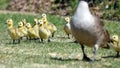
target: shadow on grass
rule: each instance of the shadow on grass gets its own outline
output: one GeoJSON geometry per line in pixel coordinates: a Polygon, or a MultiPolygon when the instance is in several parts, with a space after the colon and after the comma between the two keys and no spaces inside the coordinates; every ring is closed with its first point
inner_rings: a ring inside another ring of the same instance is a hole
{"type": "Polygon", "coordinates": [[[115,55],[112,55],[108,56],[104,56],[101,58],[120,58],[120,55],[119,57],[113,56],[115,55]]]}
{"type": "Polygon", "coordinates": [[[53,60],[64,61],[83,61],[79,59],[69,59],[71,58],[67,59],[57,58],[51,58],[51,57],[49,58],[53,60]]]}
{"type": "Polygon", "coordinates": [[[74,43],[79,44],[77,41],[71,41],[68,43],[74,43]]]}
{"type": "MultiPolygon", "coordinates": [[[[71,59],[72,58],[67,59],[59,58],[51,58],[51,57],[49,58],[53,60],[64,61],[77,61],[88,62],[93,63],[92,59],[91,61],[88,61],[80,59],[75,58],[71,59]]],[[[94,62],[97,62],[101,60],[102,59],[95,59],[94,62]]]]}

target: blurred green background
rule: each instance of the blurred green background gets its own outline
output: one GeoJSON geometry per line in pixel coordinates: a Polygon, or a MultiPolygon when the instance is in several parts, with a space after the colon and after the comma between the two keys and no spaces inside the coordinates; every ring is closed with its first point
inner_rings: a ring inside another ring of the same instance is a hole
{"type": "MultiPolygon", "coordinates": [[[[39,13],[43,13],[52,14],[65,16],[68,15],[73,15],[74,12],[79,2],[79,0],[0,0],[0,10],[4,10],[17,11],[32,12],[39,13]]],[[[120,0],[86,0],[89,4],[91,10],[93,14],[94,14],[104,19],[115,20],[119,20],[120,18],[120,0]]]]}

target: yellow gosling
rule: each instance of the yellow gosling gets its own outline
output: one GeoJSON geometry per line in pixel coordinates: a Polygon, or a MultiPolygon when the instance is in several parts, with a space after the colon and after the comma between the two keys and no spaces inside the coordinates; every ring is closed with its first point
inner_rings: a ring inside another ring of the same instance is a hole
{"type": "Polygon", "coordinates": [[[23,36],[23,37],[27,37],[27,31],[26,31],[22,22],[19,22],[18,24],[18,28],[19,30],[23,36]]]}
{"type": "MultiPolygon", "coordinates": [[[[36,19],[34,19],[34,23],[33,28],[37,36],[40,38],[39,35],[39,31],[38,20],[36,19]]],[[[36,39],[37,39],[37,38],[36,37],[36,39]]]]}
{"type": "Polygon", "coordinates": [[[29,41],[30,40],[32,40],[36,38],[40,38],[39,37],[35,32],[30,23],[27,23],[26,26],[28,30],[29,41]]]}
{"type": "Polygon", "coordinates": [[[119,39],[118,35],[113,35],[112,38],[112,42],[113,46],[112,44],[113,49],[117,52],[116,57],[119,57],[120,47],[119,39]]]}
{"type": "Polygon", "coordinates": [[[45,27],[44,26],[42,19],[41,21],[40,19],[38,25],[39,23],[39,35],[41,39],[42,43],[43,41],[43,39],[48,39],[48,42],[50,42],[50,40],[51,32],[45,27]]]}
{"type": "Polygon", "coordinates": [[[18,40],[17,44],[18,43],[20,43],[20,41],[21,37],[22,37],[20,32],[18,28],[13,27],[13,20],[12,19],[8,19],[7,21],[8,29],[8,33],[13,41],[13,44],[17,43],[14,41],[18,40]]]}
{"type": "MultiPolygon", "coordinates": [[[[21,23],[22,21],[24,28],[24,29],[27,33],[28,31],[27,30],[26,23],[27,25],[26,19],[22,19],[21,23]]],[[[27,39],[28,41],[28,36],[26,37],[27,39]]]]}
{"type": "Polygon", "coordinates": [[[71,33],[70,20],[69,16],[68,18],[67,16],[65,19],[66,22],[64,26],[64,30],[65,32],[68,36],[69,39],[71,37],[69,36],[71,33]]]}
{"type": "Polygon", "coordinates": [[[57,30],[56,26],[48,21],[47,18],[46,14],[42,14],[42,19],[44,23],[44,26],[48,29],[49,29],[52,35],[53,38],[54,36],[54,34],[57,30]]]}
{"type": "Polygon", "coordinates": [[[22,22],[24,26],[27,24],[26,19],[22,19],[22,22]]]}

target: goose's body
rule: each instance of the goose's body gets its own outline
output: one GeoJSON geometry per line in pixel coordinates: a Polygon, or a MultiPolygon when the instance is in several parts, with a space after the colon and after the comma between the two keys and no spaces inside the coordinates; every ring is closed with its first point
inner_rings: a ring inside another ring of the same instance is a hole
{"type": "Polygon", "coordinates": [[[83,59],[86,60],[90,60],[86,55],[84,52],[84,45],[91,47],[94,47],[94,53],[93,62],[96,54],[96,50],[97,51],[99,46],[104,47],[108,47],[105,45],[109,42],[107,41],[110,41],[109,35],[106,29],[105,29],[103,24],[98,17],[96,17],[93,15],[91,13],[88,6],[87,2],[83,1],[80,1],[80,2],[77,8],[75,14],[74,12],[74,16],[73,16],[70,24],[71,26],[71,31],[73,35],[77,41],[81,46],[83,53],[83,59]]]}

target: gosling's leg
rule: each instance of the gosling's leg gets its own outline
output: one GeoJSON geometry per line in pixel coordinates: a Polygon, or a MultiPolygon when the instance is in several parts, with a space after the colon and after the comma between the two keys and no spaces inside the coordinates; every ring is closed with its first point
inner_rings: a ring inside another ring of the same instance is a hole
{"type": "Polygon", "coordinates": [[[13,40],[13,44],[15,44],[15,40],[13,40]]]}
{"type": "Polygon", "coordinates": [[[50,37],[48,38],[48,42],[51,42],[50,37]]]}
{"type": "Polygon", "coordinates": [[[41,37],[41,42],[43,42],[43,39],[41,37]]]}
{"type": "Polygon", "coordinates": [[[18,44],[20,44],[20,39],[18,39],[18,44]]]}
{"type": "Polygon", "coordinates": [[[55,33],[55,32],[53,32],[52,35],[53,38],[55,33]]]}
{"type": "Polygon", "coordinates": [[[119,56],[119,52],[117,50],[116,58],[120,57],[119,56]]]}
{"type": "Polygon", "coordinates": [[[70,35],[68,33],[68,39],[70,39],[70,35]]]}

